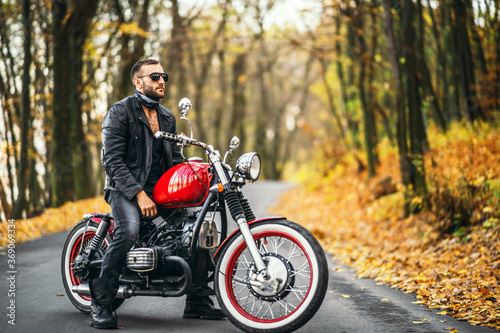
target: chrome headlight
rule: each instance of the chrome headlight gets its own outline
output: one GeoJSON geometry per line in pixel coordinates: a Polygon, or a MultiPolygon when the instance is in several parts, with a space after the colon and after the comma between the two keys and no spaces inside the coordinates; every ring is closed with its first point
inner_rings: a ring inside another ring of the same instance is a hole
{"type": "Polygon", "coordinates": [[[260,174],[261,170],[261,160],[259,155],[254,152],[246,153],[241,156],[238,160],[236,164],[236,168],[239,173],[246,179],[253,181],[257,180],[260,174]]]}

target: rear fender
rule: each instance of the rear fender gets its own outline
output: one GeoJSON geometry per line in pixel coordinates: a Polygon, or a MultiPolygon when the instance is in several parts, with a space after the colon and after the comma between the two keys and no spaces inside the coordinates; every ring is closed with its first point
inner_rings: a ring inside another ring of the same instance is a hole
{"type": "MultiPolygon", "coordinates": [[[[218,260],[223,248],[228,244],[231,239],[235,238],[241,234],[241,230],[237,229],[231,235],[226,238],[218,248],[216,252],[213,257],[213,261],[216,263],[218,260]]],[[[247,223],[250,227],[251,225],[259,222],[270,221],[286,220],[286,218],[284,217],[277,216],[275,217],[268,217],[260,219],[255,220],[247,223]]]]}

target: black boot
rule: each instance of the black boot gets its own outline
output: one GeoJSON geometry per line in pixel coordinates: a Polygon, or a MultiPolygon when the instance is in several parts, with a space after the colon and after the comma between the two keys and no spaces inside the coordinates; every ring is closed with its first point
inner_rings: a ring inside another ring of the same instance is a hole
{"type": "Polygon", "coordinates": [[[110,307],[116,293],[109,278],[102,277],[93,280],[89,284],[92,298],[91,305],[90,324],[96,328],[101,329],[117,328],[117,319],[110,307]]]}
{"type": "Polygon", "coordinates": [[[218,320],[226,318],[222,311],[214,307],[213,301],[207,296],[200,296],[190,294],[192,295],[187,295],[185,308],[183,318],[192,319],[203,319],[218,320]]]}

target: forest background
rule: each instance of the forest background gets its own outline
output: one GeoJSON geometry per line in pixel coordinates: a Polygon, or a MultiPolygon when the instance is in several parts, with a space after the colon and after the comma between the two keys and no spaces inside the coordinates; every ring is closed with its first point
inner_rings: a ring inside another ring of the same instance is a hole
{"type": "MultiPolygon", "coordinates": [[[[263,178],[293,180],[302,184],[285,197],[277,211],[308,225],[331,253],[357,268],[360,275],[382,279],[409,291],[417,292],[426,304],[438,306],[461,318],[500,328],[499,253],[500,183],[500,141],[497,134],[500,105],[500,0],[317,0],[313,1],[253,0],[160,1],[156,0],[0,0],[0,220],[17,219],[19,240],[70,227],[78,218],[71,215],[92,206],[97,196],[101,207],[104,175],[100,162],[100,125],[109,106],[134,92],[129,70],[136,61],[148,57],[158,58],[170,77],[162,103],[176,113],[179,99],[188,95],[195,105],[191,114],[197,138],[224,150],[233,134],[241,138],[241,151],[258,151],[264,161],[263,178]],[[454,279],[469,281],[469,285],[458,285],[454,279]]],[[[0,223],[0,244],[7,242],[5,223],[0,223]]],[[[188,131],[184,124],[178,121],[179,131],[188,131]]]]}

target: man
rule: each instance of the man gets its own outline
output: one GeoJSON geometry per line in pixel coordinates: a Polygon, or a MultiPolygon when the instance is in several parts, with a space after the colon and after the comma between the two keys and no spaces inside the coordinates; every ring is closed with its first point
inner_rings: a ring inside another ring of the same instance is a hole
{"type": "MultiPolygon", "coordinates": [[[[169,76],[164,72],[162,67],[156,59],[146,59],[138,62],[132,68],[131,77],[136,89],[135,93],[113,105],[104,118],[102,128],[102,136],[103,146],[101,160],[106,173],[105,198],[110,205],[113,213],[115,229],[113,239],[103,259],[100,277],[89,282],[92,299],[90,322],[95,328],[117,328],[117,319],[111,308],[111,304],[116,294],[116,287],[127,253],[133,246],[139,231],[141,215],[152,218],[158,213],[156,205],[151,199],[154,186],[164,172],[173,166],[182,162],[182,156],[177,145],[153,137],[157,130],[176,133],[176,122],[173,113],[158,103],[164,95],[165,86],[169,76]]],[[[194,294],[187,296],[184,318],[193,318],[224,319],[221,309],[215,309],[209,297],[194,294]]]]}

